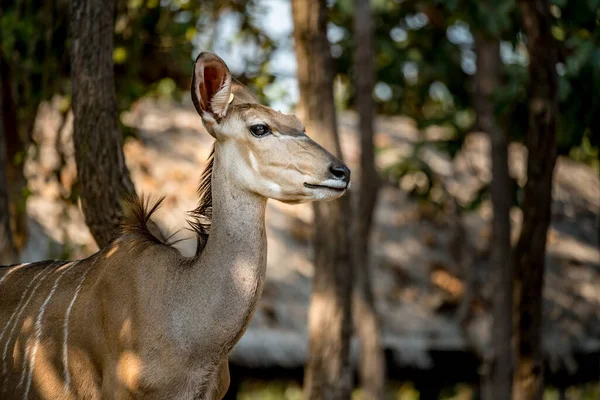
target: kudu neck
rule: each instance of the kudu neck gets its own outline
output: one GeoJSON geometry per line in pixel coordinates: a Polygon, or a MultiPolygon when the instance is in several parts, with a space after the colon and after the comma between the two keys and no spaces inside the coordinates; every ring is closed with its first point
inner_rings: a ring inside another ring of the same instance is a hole
{"type": "Polygon", "coordinates": [[[180,275],[170,294],[173,304],[171,312],[175,316],[173,324],[176,340],[185,348],[201,349],[208,354],[213,351],[219,357],[225,355],[244,332],[255,309],[262,292],[266,269],[267,247],[265,228],[266,199],[243,190],[231,183],[229,168],[233,168],[222,159],[218,146],[215,146],[211,185],[212,191],[212,222],[208,239],[205,247],[186,274],[180,275]]]}
{"type": "MultiPolygon", "coordinates": [[[[229,168],[233,168],[222,157],[217,144],[215,149],[214,164],[212,175],[212,221],[208,241],[201,257],[226,256],[227,252],[232,255],[237,252],[236,257],[243,257],[245,253],[249,258],[260,256],[262,252],[266,252],[265,213],[267,199],[242,189],[235,185],[230,178],[232,174],[229,168]]],[[[245,261],[251,262],[250,258],[245,261]]]]}

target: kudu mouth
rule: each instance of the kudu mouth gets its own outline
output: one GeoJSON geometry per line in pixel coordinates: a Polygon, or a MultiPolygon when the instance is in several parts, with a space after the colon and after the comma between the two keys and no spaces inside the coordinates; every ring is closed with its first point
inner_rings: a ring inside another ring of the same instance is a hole
{"type": "Polygon", "coordinates": [[[313,183],[304,182],[304,186],[309,189],[323,189],[335,191],[339,192],[343,192],[349,188],[350,184],[350,177],[351,171],[345,164],[338,162],[330,165],[328,172],[328,179],[324,181],[317,184],[313,183]]]}
{"type": "Polygon", "coordinates": [[[306,188],[313,189],[327,189],[342,192],[348,189],[349,185],[350,184],[346,184],[342,187],[332,186],[326,185],[310,184],[305,182],[304,185],[306,188]]]}

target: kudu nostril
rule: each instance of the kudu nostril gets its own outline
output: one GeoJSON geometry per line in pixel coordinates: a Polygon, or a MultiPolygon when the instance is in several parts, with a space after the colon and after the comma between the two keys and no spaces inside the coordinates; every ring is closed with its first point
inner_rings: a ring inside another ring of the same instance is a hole
{"type": "Polygon", "coordinates": [[[342,165],[337,164],[339,165],[332,164],[329,169],[333,176],[338,180],[342,180],[346,182],[349,182],[350,176],[350,170],[345,165],[341,164],[342,165]]]}

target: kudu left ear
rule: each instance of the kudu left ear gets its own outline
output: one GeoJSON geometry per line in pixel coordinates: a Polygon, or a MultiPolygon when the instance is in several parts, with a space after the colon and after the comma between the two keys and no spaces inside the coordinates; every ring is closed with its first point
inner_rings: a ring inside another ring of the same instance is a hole
{"type": "Polygon", "coordinates": [[[210,128],[212,124],[217,123],[220,119],[226,115],[227,109],[230,101],[231,89],[231,74],[225,62],[219,57],[213,53],[209,52],[201,52],[195,61],[191,89],[191,95],[193,103],[197,111],[203,119],[205,125],[211,134],[214,135],[210,128]]]}

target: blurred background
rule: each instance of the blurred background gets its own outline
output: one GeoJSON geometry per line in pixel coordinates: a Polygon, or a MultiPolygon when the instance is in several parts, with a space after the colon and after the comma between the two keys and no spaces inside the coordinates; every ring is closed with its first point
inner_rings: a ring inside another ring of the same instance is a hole
{"type": "MultiPolygon", "coordinates": [[[[268,264],[266,288],[253,321],[230,356],[231,384],[227,399],[346,399],[600,399],[600,0],[50,0],[3,0],[0,9],[1,114],[0,245],[4,264],[52,258],[82,258],[95,252],[104,239],[92,228],[113,222],[93,218],[118,203],[95,200],[107,195],[114,200],[129,191],[167,197],[154,222],[166,233],[186,226],[187,212],[195,208],[197,183],[213,143],[189,99],[192,63],[201,50],[211,50],[223,58],[236,78],[256,94],[261,102],[285,113],[295,113],[307,124],[307,135],[339,151],[352,170],[352,191],[330,206],[339,212],[331,220],[316,220],[314,205],[290,206],[271,201],[267,209],[268,264]],[[328,306],[340,315],[339,320],[307,323],[316,289],[334,292],[328,306]],[[315,239],[315,228],[333,231],[330,240],[346,244],[338,251],[315,239]],[[315,263],[319,254],[335,262],[322,266],[315,263]],[[111,153],[103,160],[93,146],[111,153]],[[79,7],[93,10],[86,14],[71,12],[79,7]],[[92,143],[90,152],[83,152],[87,138],[92,143]],[[328,384],[337,397],[326,396],[328,384]]],[[[190,256],[196,248],[193,233],[184,229],[177,233],[179,251],[190,256]]]]}

